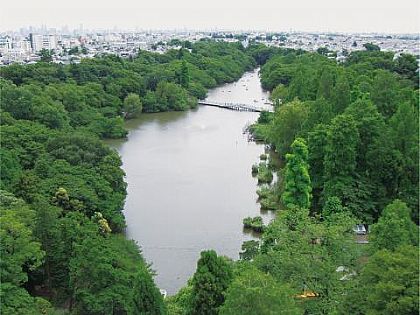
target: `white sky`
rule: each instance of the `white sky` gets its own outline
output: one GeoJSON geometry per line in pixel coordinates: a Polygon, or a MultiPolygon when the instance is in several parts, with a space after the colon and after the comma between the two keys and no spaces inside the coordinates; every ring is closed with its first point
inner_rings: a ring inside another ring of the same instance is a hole
{"type": "Polygon", "coordinates": [[[86,28],[133,28],[137,27],[145,29],[221,29],[244,30],[250,29],[280,31],[296,30],[305,31],[373,32],[390,33],[418,33],[420,29],[420,1],[416,0],[271,0],[210,0],[206,1],[198,0],[64,0],[0,0],[0,31],[15,30],[23,26],[39,26],[44,24],[50,27],[60,27],[67,24],[70,28],[78,27],[81,23],[86,28]]]}

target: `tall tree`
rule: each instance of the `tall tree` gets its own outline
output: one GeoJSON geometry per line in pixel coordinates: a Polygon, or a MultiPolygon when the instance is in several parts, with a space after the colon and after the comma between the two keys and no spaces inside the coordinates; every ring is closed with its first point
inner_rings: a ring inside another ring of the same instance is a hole
{"type": "Polygon", "coordinates": [[[351,99],[350,85],[344,73],[340,73],[337,78],[336,83],[334,87],[333,96],[334,111],[339,114],[343,112],[350,103],[351,99]]]}
{"type": "Polygon", "coordinates": [[[356,124],[352,116],[346,115],[339,115],[333,119],[328,133],[324,159],[324,173],[326,180],[323,193],[325,200],[329,197],[336,196],[344,201],[346,195],[346,191],[351,185],[356,168],[356,151],[359,140],[359,136],[356,124]]]}
{"type": "Polygon", "coordinates": [[[287,96],[288,91],[286,86],[282,84],[278,84],[270,94],[270,98],[273,102],[275,107],[279,107],[284,101],[287,96]]]}
{"type": "Polygon", "coordinates": [[[357,165],[358,169],[366,169],[367,161],[367,153],[374,142],[379,138],[381,134],[386,128],[383,116],[378,111],[377,107],[368,99],[359,99],[353,103],[345,110],[345,114],[351,115],[354,119],[359,135],[360,140],[357,149],[357,165]]]}
{"type": "Polygon", "coordinates": [[[227,262],[225,258],[217,256],[216,251],[211,250],[201,252],[201,256],[197,263],[197,269],[192,279],[192,283],[193,287],[192,292],[192,303],[190,313],[191,314],[213,315],[218,314],[218,308],[225,302],[224,294],[230,283],[232,278],[232,272],[231,267],[227,262]]]}
{"type": "Polygon", "coordinates": [[[397,111],[391,118],[389,123],[391,127],[391,138],[403,161],[398,167],[402,167],[402,172],[403,176],[401,176],[398,188],[399,198],[401,198],[409,204],[413,211],[412,218],[417,221],[419,220],[418,212],[419,200],[419,196],[418,192],[419,188],[419,135],[419,112],[417,108],[407,102],[403,102],[399,106],[397,111]]]}
{"type": "Polygon", "coordinates": [[[189,69],[186,61],[184,60],[182,60],[180,73],[179,76],[179,83],[182,87],[187,88],[189,87],[190,80],[189,69]]]}
{"type": "Polygon", "coordinates": [[[331,68],[325,67],[322,72],[321,76],[319,80],[319,84],[317,94],[317,98],[319,99],[323,98],[328,101],[332,99],[334,88],[334,76],[333,69],[335,68],[331,68]]]}
{"type": "Polygon", "coordinates": [[[324,163],[325,149],[327,142],[327,137],[328,133],[327,128],[324,124],[319,124],[308,133],[308,149],[309,153],[308,155],[309,171],[312,185],[313,203],[313,207],[317,212],[321,208],[320,203],[321,195],[323,188],[325,179],[324,174],[324,163]]]}
{"type": "Polygon", "coordinates": [[[297,135],[302,131],[303,127],[308,115],[308,110],[304,103],[298,100],[295,100],[280,107],[276,112],[273,119],[271,131],[269,136],[269,140],[275,145],[277,151],[282,155],[286,153],[290,152],[290,146],[297,135]]]}
{"type": "Polygon", "coordinates": [[[286,155],[286,161],[287,161],[284,181],[285,185],[284,191],[282,197],[283,204],[288,208],[294,208],[296,207],[308,209],[310,207],[311,193],[311,182],[309,174],[308,157],[308,149],[304,139],[298,138],[291,144],[292,153],[286,155]]]}
{"type": "Polygon", "coordinates": [[[394,250],[399,246],[404,245],[418,245],[418,228],[411,219],[411,211],[403,201],[395,200],[384,209],[382,214],[377,223],[371,226],[370,241],[372,244],[374,249],[379,250],[381,249],[394,250]]]}
{"type": "Polygon", "coordinates": [[[373,83],[370,94],[372,100],[377,107],[379,111],[385,118],[389,118],[396,112],[398,103],[398,84],[396,76],[392,73],[388,71],[382,70],[378,70],[374,78],[373,83]]]}
{"type": "Polygon", "coordinates": [[[142,104],[139,95],[133,93],[129,93],[124,100],[123,105],[123,109],[125,118],[133,118],[137,116],[141,113],[142,109],[142,104]]]}
{"type": "Polygon", "coordinates": [[[295,72],[293,78],[290,83],[288,91],[287,101],[291,101],[297,98],[302,101],[311,100],[313,99],[316,93],[316,85],[314,90],[312,87],[313,82],[317,82],[311,78],[312,73],[309,72],[306,68],[302,66],[295,72]]]}

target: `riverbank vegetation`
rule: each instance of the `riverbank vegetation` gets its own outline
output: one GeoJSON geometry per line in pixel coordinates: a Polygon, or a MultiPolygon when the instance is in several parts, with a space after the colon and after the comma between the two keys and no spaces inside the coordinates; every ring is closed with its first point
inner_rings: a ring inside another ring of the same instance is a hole
{"type": "Polygon", "coordinates": [[[259,187],[256,193],[257,193],[258,197],[258,202],[260,203],[262,211],[263,210],[277,210],[279,206],[279,201],[278,184],[276,183],[272,185],[266,185],[259,187]]]}
{"type": "MultiPolygon", "coordinates": [[[[231,264],[233,275],[224,294],[224,304],[204,314],[415,314],[419,312],[418,186],[419,122],[418,75],[416,57],[403,54],[395,58],[393,53],[374,50],[352,52],[345,63],[340,64],[319,53],[310,53],[299,50],[270,48],[255,45],[248,47],[248,52],[261,66],[261,82],[265,88],[274,91],[271,95],[276,108],[274,113],[262,113],[257,123],[251,127],[255,139],[263,140],[275,150],[283,162],[277,172],[281,178],[272,185],[261,186],[258,191],[259,199],[269,199],[274,208],[279,209],[277,216],[264,230],[260,240],[244,241],[239,261],[231,264]],[[363,223],[367,229],[367,235],[355,235],[354,226],[363,223]]],[[[180,307],[174,314],[194,314],[186,307],[180,307]]],[[[189,304],[190,297],[181,289],[184,306],[189,304]]],[[[251,170],[254,175],[259,174],[261,168],[256,164],[251,170]]],[[[170,300],[169,305],[177,305],[177,295],[170,300]]],[[[246,223],[250,225],[253,218],[246,218],[246,223]]]]}
{"type": "Polygon", "coordinates": [[[263,232],[264,228],[264,225],[263,220],[261,216],[257,216],[255,217],[247,217],[243,219],[243,224],[244,228],[253,230],[255,232],[259,233],[263,232]]]}
{"type": "Polygon", "coordinates": [[[260,184],[267,184],[271,183],[273,179],[273,175],[272,172],[264,159],[263,161],[258,164],[254,164],[252,167],[251,171],[252,175],[257,177],[259,185],[260,184]]]}
{"type": "MultiPolygon", "coordinates": [[[[1,181],[0,185],[1,281],[1,313],[6,314],[166,314],[166,308],[161,295],[153,281],[153,272],[143,258],[138,245],[123,236],[125,221],[122,210],[126,193],[126,186],[120,158],[116,152],[102,143],[101,139],[125,137],[124,120],[136,117],[142,113],[186,109],[197,106],[197,98],[205,97],[207,89],[237,79],[247,70],[253,68],[254,60],[246,54],[241,45],[206,41],[201,41],[180,50],[171,50],[163,55],[141,51],[130,60],[108,55],[84,60],[79,64],[61,65],[44,62],[23,66],[18,64],[2,68],[0,81],[1,95],[1,181]]],[[[220,300],[220,292],[214,298],[220,300]]]]}

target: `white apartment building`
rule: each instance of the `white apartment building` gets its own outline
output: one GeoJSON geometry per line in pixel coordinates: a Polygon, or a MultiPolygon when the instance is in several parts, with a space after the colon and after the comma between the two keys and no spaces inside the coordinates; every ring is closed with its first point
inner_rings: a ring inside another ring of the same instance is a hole
{"type": "Polygon", "coordinates": [[[57,48],[57,39],[56,35],[40,35],[30,33],[30,39],[31,45],[33,52],[38,52],[43,49],[51,50],[57,48]]]}

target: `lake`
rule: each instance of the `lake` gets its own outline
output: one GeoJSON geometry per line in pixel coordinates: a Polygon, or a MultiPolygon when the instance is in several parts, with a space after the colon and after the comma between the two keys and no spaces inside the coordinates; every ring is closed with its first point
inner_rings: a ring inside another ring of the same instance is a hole
{"type": "MultiPolygon", "coordinates": [[[[108,141],[121,155],[128,185],[128,193],[124,210],[127,224],[127,236],[137,241],[141,247],[145,258],[157,273],[155,280],[159,287],[166,290],[170,295],[177,292],[193,274],[201,251],[207,249],[215,249],[218,254],[238,259],[242,242],[255,237],[243,231],[242,223],[243,217],[261,215],[256,193],[257,180],[251,176],[251,165],[259,161],[259,155],[264,152],[264,145],[249,142],[243,131],[244,127],[258,118],[258,113],[234,111],[200,105],[197,109],[184,112],[173,112],[150,114],[143,114],[140,118],[128,121],[126,126],[129,131],[128,139],[108,141]]],[[[247,73],[237,82],[225,85],[209,91],[207,100],[246,103],[256,106],[266,106],[267,93],[261,89],[257,70],[247,73]]],[[[269,212],[264,214],[265,222],[274,216],[269,212]]]]}

